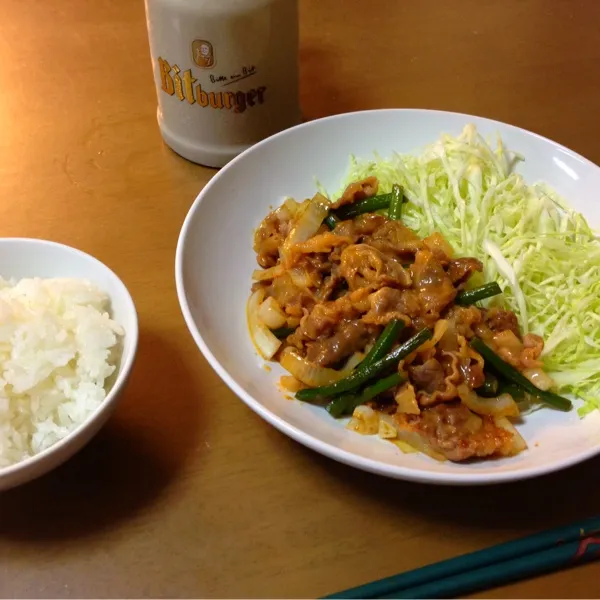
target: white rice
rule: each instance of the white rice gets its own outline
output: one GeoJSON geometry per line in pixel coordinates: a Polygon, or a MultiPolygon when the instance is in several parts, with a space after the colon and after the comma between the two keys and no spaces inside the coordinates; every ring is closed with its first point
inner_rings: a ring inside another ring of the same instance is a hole
{"type": "Polygon", "coordinates": [[[8,281],[0,278],[0,468],[18,462],[51,446],[80,425],[99,407],[106,397],[107,380],[115,370],[120,338],[125,332],[109,315],[109,297],[88,281],[69,279],[23,279],[19,281],[8,281]]]}

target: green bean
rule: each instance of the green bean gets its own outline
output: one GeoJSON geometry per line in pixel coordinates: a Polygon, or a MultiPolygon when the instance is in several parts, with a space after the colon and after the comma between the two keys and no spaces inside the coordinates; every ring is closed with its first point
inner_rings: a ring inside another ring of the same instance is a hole
{"type": "Polygon", "coordinates": [[[361,214],[368,213],[387,208],[389,207],[392,197],[392,193],[369,197],[341,207],[334,211],[335,216],[341,220],[345,220],[353,218],[361,214]]]}
{"type": "Polygon", "coordinates": [[[462,305],[467,305],[474,304],[475,302],[503,293],[497,282],[491,282],[469,290],[463,290],[458,293],[455,299],[455,304],[462,305]]]}
{"type": "Polygon", "coordinates": [[[391,349],[397,339],[400,332],[404,327],[404,322],[399,320],[393,320],[388,323],[379,337],[367,355],[357,368],[365,368],[384,357],[391,349]]]}
{"type": "Polygon", "coordinates": [[[507,393],[517,402],[525,399],[526,392],[516,384],[505,381],[501,381],[499,385],[499,394],[507,393]]]}
{"type": "Polygon", "coordinates": [[[330,230],[334,230],[336,226],[340,221],[333,213],[329,213],[327,217],[323,221],[327,226],[330,230]]]}
{"type": "Polygon", "coordinates": [[[350,404],[356,401],[357,396],[356,392],[346,392],[330,400],[326,406],[326,409],[333,418],[339,418],[348,413],[350,404]]]}
{"type": "Polygon", "coordinates": [[[491,373],[485,372],[485,380],[483,384],[479,387],[474,390],[480,396],[486,398],[492,398],[498,396],[499,383],[497,377],[491,373]]]}
{"type": "Polygon", "coordinates": [[[334,399],[327,405],[326,409],[333,417],[338,418],[346,414],[351,414],[355,408],[371,400],[380,394],[398,385],[404,381],[404,377],[400,374],[396,372],[384,378],[365,388],[361,393],[356,395],[346,394],[334,399]]]}
{"type": "Polygon", "coordinates": [[[272,333],[279,339],[285,339],[295,331],[295,328],[287,327],[284,327],[286,326],[271,330],[272,333]]]}
{"type": "Polygon", "coordinates": [[[403,190],[398,184],[394,184],[392,188],[392,197],[390,203],[388,214],[389,218],[393,220],[401,220],[401,215],[403,200],[403,190]]]}
{"type": "Polygon", "coordinates": [[[565,398],[552,392],[539,389],[532,383],[521,373],[502,359],[486,344],[479,338],[475,337],[471,342],[471,346],[503,377],[530,394],[539,398],[546,403],[562,411],[567,411],[572,409],[572,402],[565,398]]]}
{"type": "Polygon", "coordinates": [[[296,398],[303,401],[311,401],[317,398],[325,398],[335,396],[339,394],[353,390],[395,365],[401,360],[416,350],[424,343],[432,337],[432,332],[428,329],[424,329],[389,353],[383,358],[362,369],[359,366],[351,375],[332,384],[320,387],[301,390],[296,394],[296,398]]]}

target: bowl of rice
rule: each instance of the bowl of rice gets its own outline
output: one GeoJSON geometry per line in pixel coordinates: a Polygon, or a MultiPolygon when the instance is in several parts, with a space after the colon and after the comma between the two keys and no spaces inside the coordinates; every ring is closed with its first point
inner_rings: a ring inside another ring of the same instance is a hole
{"type": "Polygon", "coordinates": [[[100,261],[81,251],[58,243],[38,239],[0,238],[0,491],[20,485],[52,470],[76,453],[96,434],[112,413],[126,384],[133,366],[138,340],[138,326],[136,310],[128,290],[116,274],[100,261]]]}

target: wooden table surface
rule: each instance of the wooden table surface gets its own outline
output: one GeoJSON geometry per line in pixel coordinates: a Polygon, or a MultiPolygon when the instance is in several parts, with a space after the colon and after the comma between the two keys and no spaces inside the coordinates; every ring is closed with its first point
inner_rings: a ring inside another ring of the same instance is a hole
{"type": "MultiPolygon", "coordinates": [[[[141,334],[138,359],[129,388],[113,419],[89,446],[60,469],[22,488],[0,495],[0,596],[14,597],[314,597],[594,514],[600,510],[600,459],[539,480],[490,488],[437,488],[383,479],[345,467],[301,447],[263,422],[227,389],[196,349],[181,317],[174,287],[174,254],[179,229],[190,204],[215,171],[186,162],[163,145],[158,128],[142,0],[2,0],[0,15],[0,219],[2,235],[44,237],[82,248],[114,268],[132,292],[139,311],[141,334]]],[[[553,138],[600,164],[600,3],[593,0],[453,0],[301,0],[301,103],[306,119],[359,109],[390,107],[427,107],[479,114],[515,124],[553,138]]],[[[595,597],[600,590],[600,566],[594,564],[482,593],[479,597],[595,597]]]]}

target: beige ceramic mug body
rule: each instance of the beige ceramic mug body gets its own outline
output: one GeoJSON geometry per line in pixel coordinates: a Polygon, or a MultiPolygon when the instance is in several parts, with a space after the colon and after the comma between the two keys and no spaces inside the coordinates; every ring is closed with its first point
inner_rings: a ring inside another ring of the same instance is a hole
{"type": "Polygon", "coordinates": [[[294,125],[300,121],[298,98],[298,31],[297,0],[145,0],[152,62],[158,100],[158,121],[163,138],[172,149],[189,160],[213,167],[220,167],[251,145],[276,132],[294,125]]]}

